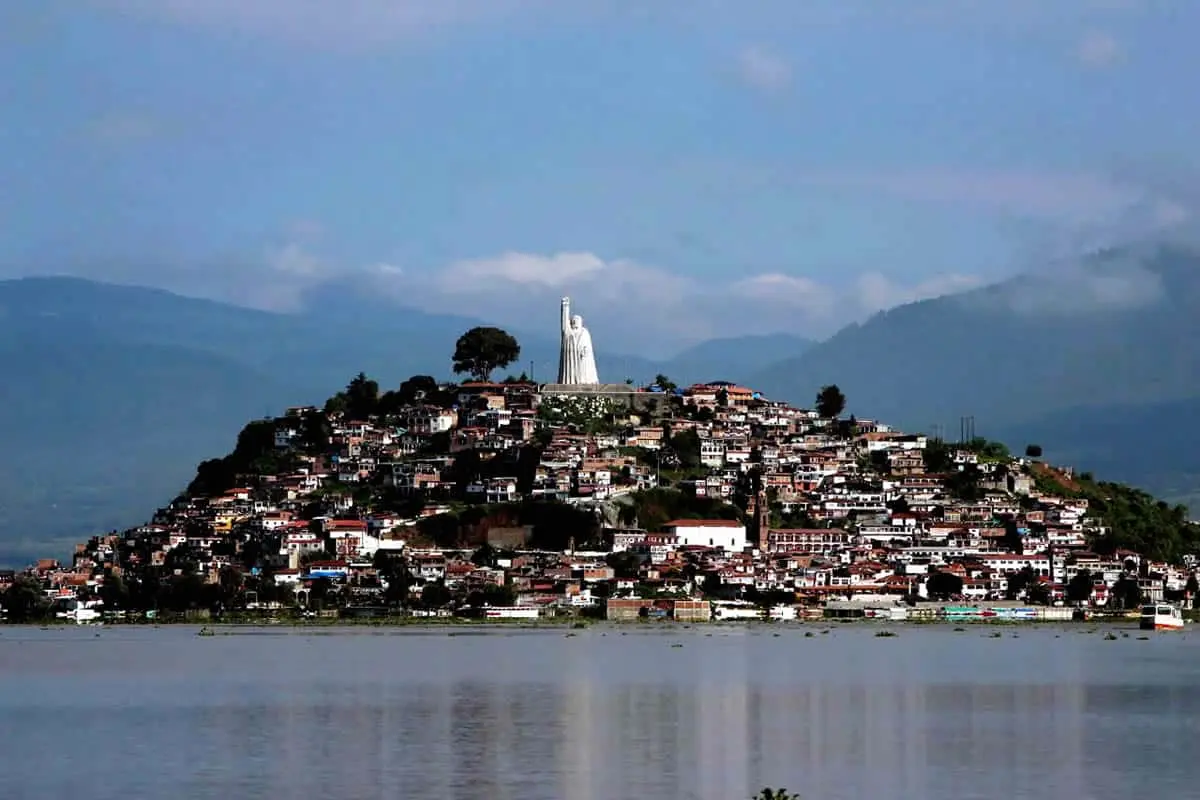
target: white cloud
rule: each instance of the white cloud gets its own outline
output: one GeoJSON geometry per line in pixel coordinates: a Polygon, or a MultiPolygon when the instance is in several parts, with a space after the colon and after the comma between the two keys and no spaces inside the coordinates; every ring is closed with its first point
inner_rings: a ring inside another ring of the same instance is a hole
{"type": "Polygon", "coordinates": [[[325,275],[325,268],[321,260],[316,256],[295,243],[289,243],[282,246],[268,249],[264,259],[268,267],[273,271],[282,275],[309,278],[319,277],[325,275]]]}
{"type": "Polygon", "coordinates": [[[1123,46],[1111,35],[1098,30],[1085,33],[1076,45],[1074,53],[1076,59],[1083,65],[1090,68],[1103,68],[1111,66],[1123,60],[1125,53],[1123,46]]]}
{"type": "MultiPolygon", "coordinates": [[[[437,279],[443,291],[450,293],[472,293],[497,282],[504,282],[533,288],[561,288],[573,283],[590,280],[606,270],[606,263],[596,255],[584,252],[564,253],[546,256],[515,252],[509,252],[493,258],[465,260],[450,265],[437,279]]],[[[613,270],[609,269],[610,283],[613,270]]]]}
{"type": "Polygon", "coordinates": [[[368,267],[368,272],[373,274],[390,278],[396,278],[404,275],[407,273],[402,266],[384,262],[380,262],[368,267]]]}
{"type": "Polygon", "coordinates": [[[581,251],[550,254],[511,252],[492,257],[464,260],[424,274],[410,272],[362,274],[378,295],[388,295],[398,303],[481,318],[526,331],[541,326],[552,332],[556,323],[559,297],[570,296],[599,341],[616,351],[664,353],[692,342],[719,336],[784,332],[821,336],[886,307],[978,285],[969,276],[942,276],[907,285],[870,275],[841,288],[806,277],[777,272],[754,274],[735,279],[685,276],[669,270],[624,259],[606,259],[595,253],[581,251]]]}
{"type": "Polygon", "coordinates": [[[1162,298],[1165,290],[1161,276],[1145,266],[1136,250],[1106,257],[1095,256],[1085,259],[1074,258],[1056,263],[1036,274],[1000,285],[995,297],[1017,313],[1044,315],[1067,315],[1108,312],[1139,308],[1152,304],[1162,298]]]}
{"type": "Polygon", "coordinates": [[[738,280],[730,285],[728,296],[760,308],[784,307],[792,312],[805,315],[809,322],[827,322],[830,317],[838,315],[840,299],[835,291],[823,284],[808,278],[778,273],[765,273],[738,280]]]}
{"type": "Polygon", "coordinates": [[[862,311],[869,314],[885,310],[897,306],[965,291],[979,287],[983,284],[983,280],[977,276],[953,273],[935,276],[910,285],[900,284],[880,273],[870,272],[859,277],[857,281],[858,302],[862,311]]]}
{"type": "Polygon", "coordinates": [[[738,63],[740,76],[745,83],[756,89],[767,92],[776,92],[787,88],[792,82],[792,68],[789,62],[777,54],[760,46],[745,48],[739,56],[738,63]]]}

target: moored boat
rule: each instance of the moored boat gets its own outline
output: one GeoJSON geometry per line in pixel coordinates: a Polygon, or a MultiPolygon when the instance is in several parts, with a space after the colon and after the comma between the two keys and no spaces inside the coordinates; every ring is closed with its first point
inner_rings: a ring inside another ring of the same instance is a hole
{"type": "Polygon", "coordinates": [[[1160,603],[1157,604],[1142,606],[1139,627],[1143,630],[1181,630],[1185,625],[1180,609],[1170,604],[1160,603]]]}

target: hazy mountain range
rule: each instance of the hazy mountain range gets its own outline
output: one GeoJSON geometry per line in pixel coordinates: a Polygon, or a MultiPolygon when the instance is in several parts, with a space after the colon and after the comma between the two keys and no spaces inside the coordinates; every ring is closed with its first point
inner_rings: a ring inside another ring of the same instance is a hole
{"type": "MultiPolygon", "coordinates": [[[[62,554],[81,536],[138,523],[187,485],[199,460],[228,452],[238,431],[249,419],[281,413],[287,405],[322,402],[363,370],[389,389],[415,373],[450,378],[450,359],[457,336],[482,321],[384,305],[344,287],[326,287],[324,296],[310,298],[310,313],[276,314],[178,296],[161,290],[96,283],[72,278],[29,278],[0,282],[1,436],[11,449],[0,470],[0,563],[19,563],[43,553],[62,554]]],[[[663,363],[599,350],[599,370],[604,380],[648,382],[661,372],[680,382],[708,379],[740,380],[770,363],[800,352],[810,343],[794,336],[776,336],[706,341],[663,363]]],[[[552,329],[550,335],[512,330],[522,344],[522,359],[510,372],[533,371],[536,379],[549,380],[557,366],[558,341],[552,329]]]]}
{"type": "MultiPolygon", "coordinates": [[[[0,281],[1,435],[10,448],[0,472],[0,563],[18,563],[45,553],[65,555],[72,543],[94,532],[136,524],[187,484],[198,461],[228,451],[240,426],[254,417],[277,414],[287,405],[322,402],[361,369],[389,388],[414,373],[447,377],[455,338],[479,320],[400,309],[356,294],[351,287],[327,287],[304,314],[272,314],[163,292],[60,277],[0,281]]],[[[1038,442],[1049,459],[1143,486],[1171,499],[1200,500],[1200,353],[1192,345],[1200,331],[1200,255],[1178,248],[1133,248],[1102,253],[1077,265],[885,311],[818,344],[791,336],[737,337],[704,342],[664,362],[606,352],[599,340],[599,370],[603,379],[648,381],[661,371],[679,383],[719,379],[743,382],[770,395],[808,406],[820,385],[837,382],[849,399],[848,411],[911,429],[957,436],[960,417],[973,416],[976,434],[1004,440],[1016,449],[1038,442]]],[[[521,363],[510,368],[547,381],[558,363],[554,331],[513,331],[523,347],[521,363]]]]}
{"type": "Polygon", "coordinates": [[[1193,345],[1200,333],[1200,253],[1180,248],[1157,246],[1109,250],[1072,265],[963,293],[910,304],[879,314],[862,324],[850,326],[798,356],[758,371],[748,382],[769,395],[807,401],[823,383],[837,383],[848,397],[848,411],[920,431],[939,429],[950,439],[958,436],[962,416],[973,417],[975,432],[1022,449],[1027,442],[1043,445],[1047,459],[1141,485],[1172,500],[1190,501],[1200,511],[1200,417],[1200,351],[1193,345]]]}

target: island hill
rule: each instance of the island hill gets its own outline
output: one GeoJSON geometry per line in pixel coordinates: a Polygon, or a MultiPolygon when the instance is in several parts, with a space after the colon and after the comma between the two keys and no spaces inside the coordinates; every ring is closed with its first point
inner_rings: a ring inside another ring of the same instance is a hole
{"type": "Polygon", "coordinates": [[[46,558],[22,573],[0,575],[6,619],[19,622],[73,609],[197,616],[246,610],[274,614],[307,610],[433,615],[486,609],[494,615],[606,614],[616,618],[673,608],[678,618],[707,619],[728,600],[774,609],[822,609],[857,601],[898,606],[929,600],[1132,608],[1145,600],[1186,601],[1195,596],[1200,530],[1185,514],[1138,491],[1045,463],[1036,444],[1013,456],[1003,445],[978,438],[956,443],[891,429],[882,422],[843,416],[846,399],[835,385],[822,388],[811,409],[796,408],[726,381],[678,387],[661,374],[651,386],[542,387],[519,375],[494,383],[490,374],[516,361],[520,347],[504,331],[477,328],[460,338],[453,369],[472,378],[456,384],[416,375],[389,392],[361,373],[322,407],[299,407],[247,425],[226,457],[203,462],[187,491],[141,526],[81,543],[68,563],[46,558]]]}

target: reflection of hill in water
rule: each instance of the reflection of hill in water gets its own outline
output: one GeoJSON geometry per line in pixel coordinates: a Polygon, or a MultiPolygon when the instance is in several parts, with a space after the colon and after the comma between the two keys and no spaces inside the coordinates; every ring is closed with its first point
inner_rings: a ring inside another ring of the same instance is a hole
{"type": "Polygon", "coordinates": [[[103,631],[15,629],[0,668],[0,713],[21,720],[22,734],[6,744],[7,778],[16,786],[37,785],[48,797],[104,787],[106,796],[272,796],[510,798],[517,800],[602,800],[630,798],[747,798],[765,785],[787,787],[804,797],[957,800],[969,797],[1126,799],[1131,796],[1188,796],[1200,769],[1190,754],[1200,700],[1192,690],[1192,649],[1185,635],[1108,641],[1072,626],[1021,628],[1020,638],[989,639],[981,630],[955,634],[950,627],[899,626],[897,638],[877,639],[871,626],[840,626],[830,635],[804,639],[802,624],[770,628],[596,627],[569,638],[554,630],[461,637],[437,629],[388,632],[197,637],[191,628],[110,628],[103,631]],[[74,769],[54,769],[65,749],[73,753],[74,769]]]}

